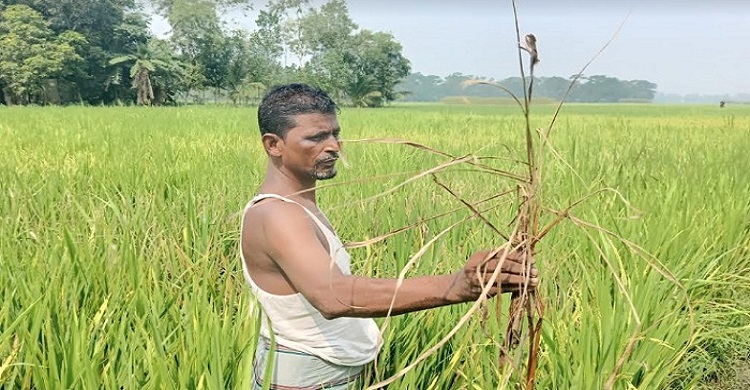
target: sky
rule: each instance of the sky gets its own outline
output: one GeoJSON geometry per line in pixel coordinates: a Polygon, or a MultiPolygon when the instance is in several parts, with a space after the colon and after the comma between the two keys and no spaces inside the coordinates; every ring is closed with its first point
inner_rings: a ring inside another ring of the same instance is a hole
{"type": "MultiPolygon", "coordinates": [[[[586,75],[602,74],[625,80],[647,80],[657,84],[660,93],[728,95],[750,92],[750,0],[517,0],[521,36],[532,32],[536,37],[541,61],[536,70],[537,76],[555,76],[568,77],[581,71],[582,67],[600,51],[609,40],[614,39],[585,71],[586,75]]],[[[347,0],[350,16],[361,28],[392,33],[403,46],[403,54],[411,61],[412,71],[445,77],[453,72],[498,79],[519,75],[519,70],[511,0],[347,0]]],[[[249,18],[224,15],[237,26],[254,29],[252,11],[249,18]]],[[[163,34],[169,28],[163,21],[153,20],[152,31],[163,34]]],[[[254,7],[262,8],[265,1],[254,7]]]]}

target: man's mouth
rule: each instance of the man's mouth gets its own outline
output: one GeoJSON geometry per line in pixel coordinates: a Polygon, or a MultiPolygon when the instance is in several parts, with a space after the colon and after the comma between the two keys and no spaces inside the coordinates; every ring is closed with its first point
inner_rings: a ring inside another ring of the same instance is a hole
{"type": "Polygon", "coordinates": [[[327,165],[335,163],[338,159],[338,157],[335,157],[326,159],[322,160],[319,160],[319,164],[323,164],[327,165]]]}

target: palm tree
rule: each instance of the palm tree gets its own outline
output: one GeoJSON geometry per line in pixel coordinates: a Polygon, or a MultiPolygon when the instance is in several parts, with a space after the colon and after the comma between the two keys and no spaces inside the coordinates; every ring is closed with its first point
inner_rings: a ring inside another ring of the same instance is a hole
{"type": "MultiPolygon", "coordinates": [[[[154,86],[152,82],[153,73],[161,71],[169,75],[173,75],[182,76],[184,65],[175,58],[174,54],[170,51],[165,42],[153,37],[146,45],[142,44],[137,47],[136,53],[132,54],[123,55],[113,58],[109,62],[110,65],[129,65],[129,74],[132,81],[132,88],[136,90],[137,102],[138,105],[151,105],[154,99],[154,86]]],[[[118,71],[112,76],[111,83],[115,84],[119,84],[120,80],[120,72],[118,71]]],[[[164,89],[168,89],[168,86],[159,86],[164,89]]]]}
{"type": "Polygon", "coordinates": [[[377,82],[372,76],[361,73],[353,76],[346,82],[344,88],[345,92],[355,107],[377,107],[382,105],[383,101],[383,95],[378,89],[377,82]]]}

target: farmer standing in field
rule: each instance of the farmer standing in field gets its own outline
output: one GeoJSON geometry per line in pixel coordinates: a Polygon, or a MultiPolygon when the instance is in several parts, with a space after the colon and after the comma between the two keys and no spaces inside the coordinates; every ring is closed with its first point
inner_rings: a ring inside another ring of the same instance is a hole
{"type": "MultiPolygon", "coordinates": [[[[408,278],[401,284],[391,310],[397,280],[360,277],[350,274],[350,258],[326,217],[316,204],[315,182],[335,177],[340,148],[340,130],[336,115],[338,107],[326,93],[303,84],[277,86],[265,95],[257,112],[263,146],[268,156],[267,173],[257,195],[248,203],[243,216],[241,235],[241,253],[245,276],[264,313],[254,364],[254,386],[261,388],[267,363],[274,364],[271,389],[342,389],[353,388],[365,365],[373,361],[381,344],[378,327],[372,318],[398,314],[476,300],[498,264],[497,258],[491,259],[480,281],[476,268],[488,258],[490,251],[481,251],[473,254],[462,269],[452,274],[408,278]],[[274,362],[270,363],[271,332],[275,341],[274,362]]],[[[516,290],[525,282],[519,255],[511,253],[503,263],[498,281],[503,285],[491,287],[490,295],[516,290]]],[[[535,268],[532,272],[531,288],[537,285],[535,268]]]]}

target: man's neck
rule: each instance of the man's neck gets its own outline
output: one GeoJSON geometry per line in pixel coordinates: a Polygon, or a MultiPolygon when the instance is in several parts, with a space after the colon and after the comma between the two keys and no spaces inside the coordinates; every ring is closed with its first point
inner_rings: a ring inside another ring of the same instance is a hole
{"type": "Polygon", "coordinates": [[[305,200],[314,204],[316,203],[316,194],[315,185],[305,185],[287,180],[280,180],[277,178],[267,177],[259,189],[259,193],[271,193],[287,197],[305,200]]]}
{"type": "Polygon", "coordinates": [[[259,190],[259,193],[272,193],[287,197],[294,198],[316,204],[316,180],[311,178],[300,178],[279,168],[280,167],[269,160],[265,178],[259,190]]]}

